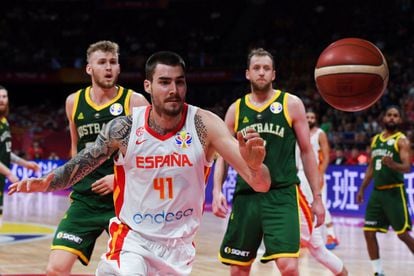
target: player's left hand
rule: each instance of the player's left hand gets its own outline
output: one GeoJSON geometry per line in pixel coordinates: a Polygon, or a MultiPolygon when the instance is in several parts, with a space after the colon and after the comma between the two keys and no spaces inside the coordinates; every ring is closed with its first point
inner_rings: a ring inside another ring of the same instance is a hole
{"type": "Polygon", "coordinates": [[[244,137],[240,131],[237,134],[237,138],[239,142],[239,146],[240,152],[243,158],[251,169],[256,170],[260,169],[263,162],[265,158],[266,153],[265,148],[264,141],[256,131],[250,128],[249,130],[248,128],[244,137]]]}
{"type": "Polygon", "coordinates": [[[228,212],[228,208],[227,201],[223,193],[221,193],[217,195],[213,193],[212,210],[214,215],[215,215],[218,217],[225,218],[228,212]]]}
{"type": "Polygon", "coordinates": [[[312,212],[316,217],[316,223],[315,227],[318,227],[325,223],[325,209],[323,205],[322,198],[319,196],[315,196],[312,205],[312,212]]]}
{"type": "Polygon", "coordinates": [[[53,173],[48,174],[45,178],[30,178],[26,179],[13,183],[9,186],[8,194],[11,195],[17,192],[27,193],[36,192],[45,192],[49,186],[54,177],[53,173]]]}
{"type": "Polygon", "coordinates": [[[92,191],[100,195],[105,195],[109,194],[113,192],[114,180],[114,175],[112,174],[110,175],[108,175],[98,180],[91,185],[91,187],[92,191]]]}
{"type": "Polygon", "coordinates": [[[384,165],[390,168],[392,163],[393,163],[393,159],[389,156],[383,156],[381,161],[382,165],[384,165]]]}

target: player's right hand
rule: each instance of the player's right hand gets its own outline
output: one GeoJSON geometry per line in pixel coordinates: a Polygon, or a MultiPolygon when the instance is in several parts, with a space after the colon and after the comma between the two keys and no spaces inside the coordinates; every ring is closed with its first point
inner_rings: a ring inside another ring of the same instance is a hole
{"type": "Polygon", "coordinates": [[[223,193],[218,194],[220,195],[213,195],[212,208],[213,213],[218,217],[225,218],[227,214],[228,210],[227,200],[223,194],[223,193]]]}
{"type": "Polygon", "coordinates": [[[364,192],[360,189],[357,194],[356,199],[357,203],[359,203],[359,204],[363,203],[364,199],[364,192]]]}
{"type": "Polygon", "coordinates": [[[8,194],[11,195],[17,192],[17,193],[21,192],[22,193],[41,192],[45,192],[49,186],[50,182],[52,181],[54,177],[54,173],[52,173],[43,178],[30,178],[19,181],[14,183],[9,186],[8,194]]]}

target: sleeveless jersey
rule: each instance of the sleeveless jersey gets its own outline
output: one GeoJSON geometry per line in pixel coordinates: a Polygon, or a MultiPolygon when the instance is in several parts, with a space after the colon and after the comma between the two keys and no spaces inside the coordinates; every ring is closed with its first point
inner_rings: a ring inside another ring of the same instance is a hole
{"type": "MultiPolygon", "coordinates": [[[[319,142],[319,137],[323,130],[319,128],[317,128],[317,129],[314,133],[310,135],[310,142],[315,155],[316,161],[318,165],[321,163],[321,150],[319,142]]],[[[303,164],[302,162],[300,149],[298,143],[296,143],[296,162],[298,170],[304,170],[303,164]]]]}
{"type": "MultiPolygon", "coordinates": [[[[78,152],[94,142],[105,124],[116,117],[130,114],[129,105],[130,107],[130,98],[132,94],[131,90],[118,86],[118,93],[116,97],[110,101],[102,105],[98,105],[93,102],[90,96],[90,87],[80,90],[76,93],[72,117],[77,129],[78,139],[77,148],[78,152]]],[[[82,199],[90,205],[95,200],[99,202],[108,203],[112,204],[112,194],[101,196],[91,191],[91,184],[97,180],[105,176],[113,173],[113,159],[110,158],[101,165],[101,166],[74,185],[73,188],[72,198],[82,199]]]]}
{"type": "MultiPolygon", "coordinates": [[[[4,117],[0,119],[0,160],[6,167],[10,168],[10,159],[12,143],[10,129],[9,124],[6,118],[4,117]]],[[[2,213],[3,196],[6,177],[2,174],[0,174],[0,216],[2,213]]]]}
{"type": "Polygon", "coordinates": [[[125,157],[119,152],[115,164],[115,176],[114,199],[116,216],[131,229],[137,232],[145,238],[152,240],[163,240],[173,238],[193,239],[196,232],[199,227],[202,215],[205,196],[205,187],[212,163],[206,160],[204,150],[197,134],[194,118],[198,108],[190,105],[184,105],[183,119],[175,130],[165,135],[156,134],[147,124],[149,113],[152,107],[137,107],[133,109],[133,121],[125,157]]]}
{"type": "Polygon", "coordinates": [[[382,165],[381,158],[384,156],[389,156],[396,162],[401,163],[399,154],[398,141],[401,138],[406,137],[402,132],[398,132],[386,138],[383,137],[383,133],[377,134],[373,139],[371,145],[371,162],[373,162],[373,169],[374,187],[378,187],[388,185],[396,184],[400,184],[404,183],[404,178],[403,173],[398,172],[387,167],[382,165]]]}
{"type": "MultiPolygon", "coordinates": [[[[261,107],[255,107],[249,100],[249,95],[246,95],[236,101],[235,132],[240,131],[245,132],[247,128],[254,128],[266,142],[266,156],[264,162],[269,168],[271,176],[271,189],[286,187],[293,184],[298,184],[299,180],[296,173],[295,150],[296,137],[291,125],[291,120],[287,108],[287,93],[277,90],[274,97],[261,107]]],[[[238,175],[235,194],[255,193],[253,189],[238,175]]]]}

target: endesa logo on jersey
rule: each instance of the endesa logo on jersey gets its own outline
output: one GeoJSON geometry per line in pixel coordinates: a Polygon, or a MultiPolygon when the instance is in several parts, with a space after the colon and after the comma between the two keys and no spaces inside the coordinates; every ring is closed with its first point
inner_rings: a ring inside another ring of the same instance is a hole
{"type": "Polygon", "coordinates": [[[189,208],[185,210],[180,210],[176,212],[165,212],[164,210],[158,213],[136,213],[133,217],[133,221],[137,224],[147,223],[150,224],[160,224],[172,222],[180,220],[185,217],[191,216],[193,213],[193,208],[189,208]]]}
{"type": "Polygon", "coordinates": [[[151,168],[172,167],[185,167],[187,166],[192,168],[193,164],[187,154],[180,154],[176,152],[168,155],[163,155],[141,156],[136,156],[136,164],[137,168],[151,168]]]}

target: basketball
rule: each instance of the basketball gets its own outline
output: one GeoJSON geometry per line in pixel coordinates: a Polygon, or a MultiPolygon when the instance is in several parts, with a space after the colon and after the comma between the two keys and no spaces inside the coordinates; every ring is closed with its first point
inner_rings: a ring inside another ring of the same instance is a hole
{"type": "Polygon", "coordinates": [[[382,95],[387,85],[389,73],[387,63],[381,51],[372,43],[366,40],[355,38],[344,38],[334,42],[324,49],[318,58],[314,73],[316,86],[322,98],[331,106],[339,110],[350,112],[360,111],[366,109],[375,103],[382,95]]]}

